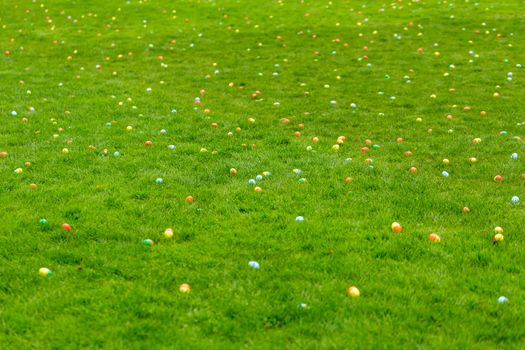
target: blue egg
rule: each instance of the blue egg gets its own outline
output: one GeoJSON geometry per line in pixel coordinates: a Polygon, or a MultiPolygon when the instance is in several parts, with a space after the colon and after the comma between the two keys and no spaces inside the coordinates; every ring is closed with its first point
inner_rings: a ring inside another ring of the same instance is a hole
{"type": "Polygon", "coordinates": [[[248,184],[253,185],[257,184],[256,183],[256,180],[254,179],[249,179],[248,182],[248,184]]]}
{"type": "Polygon", "coordinates": [[[162,184],[163,183],[163,179],[162,178],[158,178],[155,180],[157,184],[162,184]]]}
{"type": "Polygon", "coordinates": [[[249,261],[248,263],[249,267],[256,269],[259,269],[260,267],[259,263],[255,261],[249,261]]]}
{"type": "Polygon", "coordinates": [[[257,175],[255,179],[257,180],[255,181],[260,181],[264,178],[263,177],[262,175],[257,175]]]}

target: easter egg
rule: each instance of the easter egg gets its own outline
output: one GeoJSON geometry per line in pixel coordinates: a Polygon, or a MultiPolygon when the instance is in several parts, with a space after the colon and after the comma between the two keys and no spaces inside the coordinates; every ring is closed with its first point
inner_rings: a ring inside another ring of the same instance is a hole
{"type": "Polygon", "coordinates": [[[23,173],[23,169],[22,168],[18,168],[13,171],[17,174],[22,174],[23,173]]]}
{"type": "Polygon", "coordinates": [[[304,217],[302,216],[297,216],[295,219],[296,222],[302,222],[304,221],[304,217]]]}
{"type": "Polygon", "coordinates": [[[231,175],[236,175],[237,174],[237,170],[235,168],[231,168],[229,171],[231,175]]]}
{"type": "Polygon", "coordinates": [[[397,222],[393,222],[391,226],[392,231],[398,233],[402,231],[402,226],[397,222]]]}
{"type": "Polygon", "coordinates": [[[53,272],[49,269],[45,267],[43,267],[39,269],[39,275],[43,277],[51,277],[53,274],[53,272]]]}
{"type": "Polygon", "coordinates": [[[185,200],[187,203],[193,203],[194,199],[194,198],[190,195],[186,197],[185,200]]]}
{"type": "Polygon", "coordinates": [[[144,245],[149,246],[154,246],[154,244],[155,244],[153,240],[149,239],[146,239],[143,241],[144,245]]]}
{"type": "Polygon", "coordinates": [[[499,182],[503,180],[503,177],[501,175],[497,175],[494,177],[494,181],[499,182]]]}
{"type": "Polygon", "coordinates": [[[360,292],[358,288],[354,286],[352,286],[347,289],[347,295],[350,297],[355,298],[359,298],[360,296],[360,292]]]}
{"type": "Polygon", "coordinates": [[[255,261],[249,261],[248,264],[248,266],[254,269],[259,269],[260,267],[259,263],[255,261]]]}
{"type": "Polygon", "coordinates": [[[494,235],[492,239],[495,243],[500,242],[504,240],[504,236],[500,233],[499,233],[495,235],[494,235]]]}
{"type": "Polygon", "coordinates": [[[428,237],[429,240],[436,243],[440,242],[441,239],[440,236],[435,233],[431,233],[428,237]]]}
{"type": "Polygon", "coordinates": [[[163,183],[163,179],[162,178],[158,178],[154,181],[158,184],[162,184],[163,183]]]}
{"type": "Polygon", "coordinates": [[[249,179],[248,182],[248,184],[253,185],[257,184],[256,183],[256,180],[254,179],[249,179]]]}
{"type": "Polygon", "coordinates": [[[164,237],[168,239],[171,239],[172,238],[174,233],[172,228],[168,228],[166,229],[165,229],[164,233],[164,237]]]}
{"type": "Polygon", "coordinates": [[[504,303],[508,302],[508,298],[504,296],[500,296],[498,299],[498,303],[500,304],[504,304],[504,303]]]}
{"type": "Polygon", "coordinates": [[[153,142],[149,140],[144,142],[144,146],[148,147],[154,144],[153,143],[153,142]]]}
{"type": "Polygon", "coordinates": [[[48,224],[48,223],[47,219],[43,218],[42,217],[39,221],[39,224],[43,226],[48,224]]]}
{"type": "Polygon", "coordinates": [[[189,293],[191,292],[191,288],[189,284],[185,283],[184,283],[179,286],[179,291],[183,293],[189,293]]]}
{"type": "Polygon", "coordinates": [[[72,228],[70,224],[66,223],[64,223],[61,225],[63,229],[67,231],[71,231],[72,228]]]}
{"type": "Polygon", "coordinates": [[[519,157],[517,153],[512,153],[511,155],[511,159],[518,159],[518,157],[519,157]]]}
{"type": "Polygon", "coordinates": [[[518,204],[520,202],[520,198],[518,196],[514,196],[511,198],[511,202],[514,204],[518,204]]]}
{"type": "Polygon", "coordinates": [[[470,212],[470,208],[466,207],[465,207],[462,209],[463,213],[469,213],[470,212]]]}
{"type": "Polygon", "coordinates": [[[414,173],[418,172],[417,171],[417,168],[415,167],[411,167],[409,170],[409,172],[414,173]]]}
{"type": "Polygon", "coordinates": [[[494,231],[497,235],[498,233],[500,234],[504,232],[502,227],[497,226],[497,227],[494,228],[494,231]]]}
{"type": "Polygon", "coordinates": [[[3,151],[1,152],[0,153],[0,158],[4,158],[8,156],[8,152],[3,151]]]}
{"type": "Polygon", "coordinates": [[[443,159],[443,161],[442,161],[444,165],[449,165],[450,163],[449,159],[443,159]]]}
{"type": "Polygon", "coordinates": [[[448,177],[449,175],[450,174],[446,171],[443,171],[442,174],[443,177],[448,177]]]}
{"type": "Polygon", "coordinates": [[[264,190],[260,187],[258,186],[254,188],[254,191],[258,193],[262,192],[264,190]]]}

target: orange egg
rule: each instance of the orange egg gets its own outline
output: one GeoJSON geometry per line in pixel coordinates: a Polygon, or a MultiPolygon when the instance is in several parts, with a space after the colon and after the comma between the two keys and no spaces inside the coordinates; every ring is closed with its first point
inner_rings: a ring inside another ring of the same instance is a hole
{"type": "Polygon", "coordinates": [[[397,222],[393,222],[391,226],[392,231],[396,232],[397,233],[401,232],[402,230],[402,226],[397,222]]]}
{"type": "Polygon", "coordinates": [[[254,191],[259,193],[263,191],[263,189],[262,188],[257,186],[257,187],[254,188],[254,191]]]}
{"type": "Polygon", "coordinates": [[[416,173],[417,172],[417,168],[416,167],[412,167],[408,170],[412,173],[416,173]]]}
{"type": "Polygon", "coordinates": [[[436,243],[440,242],[441,239],[440,236],[435,233],[431,233],[428,237],[429,240],[436,243]]]}
{"type": "Polygon", "coordinates": [[[144,144],[146,147],[150,146],[154,143],[153,142],[148,140],[149,141],[145,141],[144,144]]]}
{"type": "Polygon", "coordinates": [[[194,198],[190,195],[186,197],[185,200],[187,203],[193,203],[194,199],[194,198]]]}

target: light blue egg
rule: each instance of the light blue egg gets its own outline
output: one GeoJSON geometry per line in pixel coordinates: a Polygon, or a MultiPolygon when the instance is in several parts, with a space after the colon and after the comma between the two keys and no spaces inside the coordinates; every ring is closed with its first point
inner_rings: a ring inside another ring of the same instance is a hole
{"type": "Polygon", "coordinates": [[[260,269],[260,266],[258,262],[254,261],[249,261],[248,263],[249,267],[256,269],[260,269]]]}

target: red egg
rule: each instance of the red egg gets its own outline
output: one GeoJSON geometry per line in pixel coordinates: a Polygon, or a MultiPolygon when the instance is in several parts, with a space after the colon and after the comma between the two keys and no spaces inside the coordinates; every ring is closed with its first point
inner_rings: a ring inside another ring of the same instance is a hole
{"type": "Polygon", "coordinates": [[[64,223],[63,225],[62,223],[62,228],[67,231],[70,231],[72,229],[71,225],[67,224],[69,223],[64,223]]]}
{"type": "Polygon", "coordinates": [[[495,179],[493,180],[498,182],[503,180],[503,177],[501,175],[497,175],[493,178],[495,179]]]}

